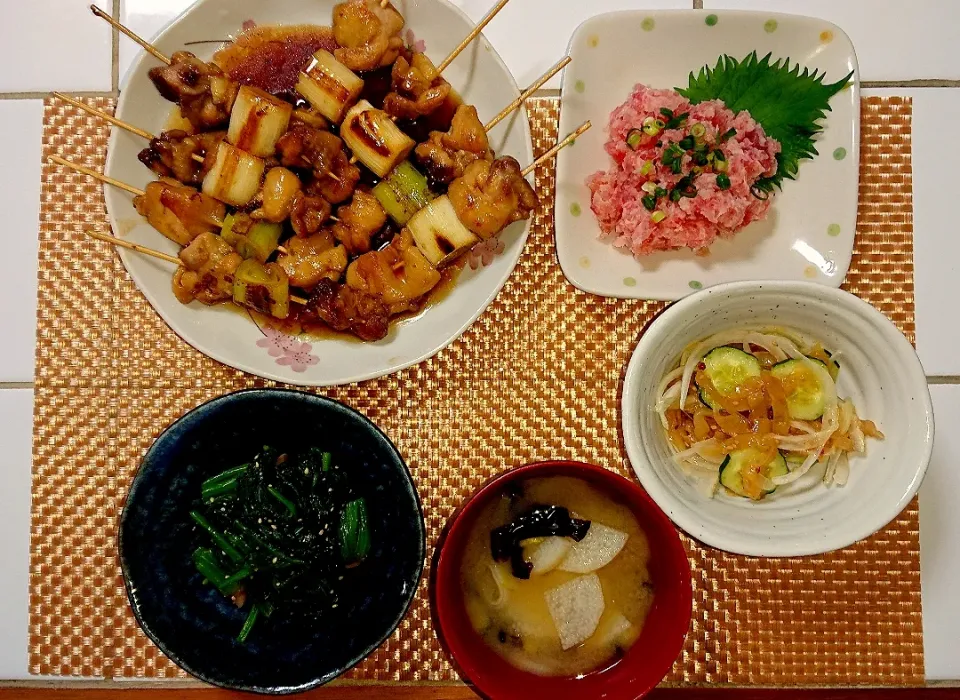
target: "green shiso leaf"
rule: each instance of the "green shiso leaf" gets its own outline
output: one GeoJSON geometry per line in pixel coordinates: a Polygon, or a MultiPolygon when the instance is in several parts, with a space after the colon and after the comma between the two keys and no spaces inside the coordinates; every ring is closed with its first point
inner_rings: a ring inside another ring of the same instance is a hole
{"type": "Polygon", "coordinates": [[[834,83],[824,84],[825,74],[790,64],[790,59],[779,59],[771,64],[771,53],[759,59],[755,50],[740,62],[728,55],[720,57],[715,67],[704,66],[697,74],[690,72],[688,87],[676,90],[694,104],[719,98],[734,114],[745,110],[762,126],[766,134],[780,143],[782,151],[777,156],[778,168],[774,176],[759,179],[754,185],[754,190],[769,194],[776,188],[782,189],[783,179],[796,179],[801,161],[818,155],[813,138],[823,129],[818,122],[830,111],[829,100],[847,85],[854,72],[834,83]]]}

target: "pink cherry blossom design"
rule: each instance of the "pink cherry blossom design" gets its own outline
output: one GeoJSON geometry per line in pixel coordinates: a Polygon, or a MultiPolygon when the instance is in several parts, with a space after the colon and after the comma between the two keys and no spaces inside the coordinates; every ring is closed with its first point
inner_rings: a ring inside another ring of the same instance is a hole
{"type": "Polygon", "coordinates": [[[269,327],[261,327],[260,329],[265,337],[258,340],[256,346],[268,349],[268,352],[271,357],[280,357],[297,348],[300,344],[295,337],[269,327]]]}
{"type": "Polygon", "coordinates": [[[498,237],[493,237],[474,246],[468,254],[468,259],[471,269],[475,270],[482,266],[487,266],[493,263],[496,256],[504,251],[505,247],[504,241],[498,237]]]}
{"type": "Polygon", "coordinates": [[[404,39],[407,46],[411,51],[421,53],[425,52],[426,46],[424,41],[417,39],[412,29],[408,28],[404,34],[404,39]]]}
{"type": "Polygon", "coordinates": [[[310,366],[317,364],[319,362],[319,358],[312,354],[312,345],[307,343],[296,342],[297,347],[287,352],[276,360],[277,364],[291,367],[294,372],[302,373],[310,366]]]}

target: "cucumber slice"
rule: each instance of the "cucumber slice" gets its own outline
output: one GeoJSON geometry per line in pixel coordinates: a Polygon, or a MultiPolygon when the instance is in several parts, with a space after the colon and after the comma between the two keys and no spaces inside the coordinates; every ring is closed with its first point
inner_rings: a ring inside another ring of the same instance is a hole
{"type": "MultiPolygon", "coordinates": [[[[725,395],[734,393],[736,389],[748,379],[761,377],[761,366],[757,358],[741,349],[729,346],[724,346],[713,349],[705,355],[702,361],[705,366],[704,372],[713,384],[717,391],[725,395]]],[[[698,387],[701,401],[714,410],[719,407],[704,390],[698,387]]]]}
{"type": "MultiPolygon", "coordinates": [[[[825,393],[818,376],[803,360],[790,359],[774,365],[771,371],[772,375],[782,381],[788,380],[792,387],[787,396],[788,415],[795,420],[815,420],[821,418],[825,409],[825,393]]],[[[828,368],[822,361],[812,358],[807,358],[814,362],[820,364],[824,369],[828,368]]]]}
{"type": "MultiPolygon", "coordinates": [[[[721,465],[720,470],[720,480],[722,485],[738,496],[748,497],[743,485],[741,472],[744,466],[753,460],[758,451],[751,448],[746,448],[730,453],[721,465]]],[[[777,456],[765,468],[765,476],[770,479],[788,474],[786,462],[782,453],[778,452],[777,456]]],[[[766,495],[774,492],[775,488],[765,491],[766,495]]]]}

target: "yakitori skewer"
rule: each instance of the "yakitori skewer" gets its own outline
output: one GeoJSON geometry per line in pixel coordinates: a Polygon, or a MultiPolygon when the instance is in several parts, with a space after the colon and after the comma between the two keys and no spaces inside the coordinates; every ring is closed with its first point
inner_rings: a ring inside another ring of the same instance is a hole
{"type": "Polygon", "coordinates": [[[452,52],[437,67],[438,73],[442,73],[459,55],[483,30],[510,0],[500,0],[452,52]]]}
{"type": "Polygon", "coordinates": [[[485,131],[489,132],[491,130],[504,119],[521,106],[527,98],[528,98],[567,65],[573,60],[570,56],[566,56],[551,68],[542,76],[530,86],[517,98],[484,126],[485,131]]]}
{"type": "Polygon", "coordinates": [[[590,121],[586,121],[576,130],[539,157],[522,171],[522,175],[526,176],[532,172],[540,165],[554,157],[559,151],[568,146],[577,138],[593,126],[590,121]]]}
{"type": "Polygon", "coordinates": [[[100,181],[122,189],[136,196],[143,196],[145,192],[126,183],[117,180],[84,166],[70,162],[56,155],[52,155],[48,158],[53,162],[86,175],[100,181]]]}
{"type": "MultiPolygon", "coordinates": [[[[97,240],[105,242],[171,263],[178,265],[182,264],[181,260],[175,256],[169,255],[157,250],[102,233],[91,231],[87,231],[87,235],[97,240]]],[[[302,297],[292,295],[289,297],[292,302],[302,305],[306,305],[309,301],[302,297]]]]}
{"type": "Polygon", "coordinates": [[[119,31],[124,34],[137,43],[148,52],[159,60],[168,65],[171,64],[171,60],[157,49],[151,44],[129,29],[94,4],[90,4],[90,8],[93,14],[103,19],[119,31]]]}

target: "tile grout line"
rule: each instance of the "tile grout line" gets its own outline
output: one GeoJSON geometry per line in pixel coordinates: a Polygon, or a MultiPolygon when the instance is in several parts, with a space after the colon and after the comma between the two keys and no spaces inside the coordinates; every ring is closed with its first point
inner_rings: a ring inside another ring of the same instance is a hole
{"type": "MultiPolygon", "coordinates": [[[[119,89],[119,41],[120,43],[119,31],[115,28],[111,28],[111,84],[113,93],[116,94],[119,89]]],[[[121,0],[112,0],[112,15],[115,21],[121,22],[121,0]]]]}

